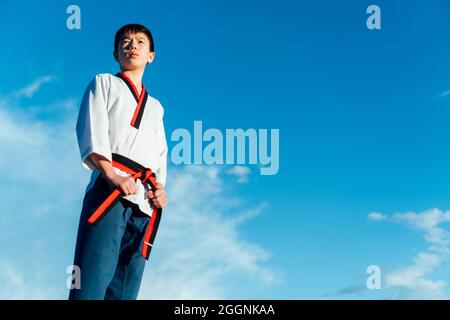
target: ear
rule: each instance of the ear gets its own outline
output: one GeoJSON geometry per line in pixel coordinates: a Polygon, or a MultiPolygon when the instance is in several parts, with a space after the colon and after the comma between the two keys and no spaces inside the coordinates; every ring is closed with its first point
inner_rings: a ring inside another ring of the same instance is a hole
{"type": "Polygon", "coordinates": [[[116,51],[113,52],[114,59],[118,62],[119,62],[118,55],[116,51]]]}
{"type": "Polygon", "coordinates": [[[155,57],[155,53],[154,52],[150,52],[148,58],[147,64],[148,64],[152,63],[155,57]]]}

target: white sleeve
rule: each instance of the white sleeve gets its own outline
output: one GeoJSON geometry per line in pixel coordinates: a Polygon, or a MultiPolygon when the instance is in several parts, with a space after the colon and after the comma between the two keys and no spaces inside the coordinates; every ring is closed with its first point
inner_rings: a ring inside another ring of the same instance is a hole
{"type": "Polygon", "coordinates": [[[158,123],[157,136],[157,144],[159,147],[159,161],[158,168],[156,172],[156,177],[158,182],[159,182],[164,186],[166,185],[167,171],[167,163],[168,147],[166,139],[164,126],[163,117],[164,111],[161,105],[162,112],[161,117],[158,123]]]}
{"type": "Polygon", "coordinates": [[[78,143],[83,166],[87,169],[95,170],[95,166],[87,158],[91,153],[96,153],[105,157],[110,161],[112,160],[111,149],[109,137],[109,120],[107,110],[107,101],[108,85],[105,78],[98,74],[86,88],[80,108],[76,128],[78,143]]]}

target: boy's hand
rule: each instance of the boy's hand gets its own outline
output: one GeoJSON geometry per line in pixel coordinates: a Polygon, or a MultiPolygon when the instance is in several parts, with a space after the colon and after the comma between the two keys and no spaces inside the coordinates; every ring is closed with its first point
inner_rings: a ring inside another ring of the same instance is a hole
{"type": "Polygon", "coordinates": [[[158,189],[154,192],[151,190],[147,190],[147,194],[149,198],[157,208],[164,208],[166,205],[168,201],[163,185],[161,183],[157,182],[156,187],[158,189]]]}
{"type": "Polygon", "coordinates": [[[111,183],[115,186],[120,188],[124,193],[126,196],[134,194],[136,194],[137,190],[137,188],[135,180],[131,177],[124,177],[116,174],[111,178],[109,179],[111,183]]]}

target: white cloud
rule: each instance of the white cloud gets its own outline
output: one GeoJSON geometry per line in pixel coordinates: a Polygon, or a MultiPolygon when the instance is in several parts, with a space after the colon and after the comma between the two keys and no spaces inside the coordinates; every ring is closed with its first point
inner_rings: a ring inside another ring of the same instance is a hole
{"type": "Polygon", "coordinates": [[[398,287],[406,289],[405,294],[405,298],[418,299],[445,299],[445,291],[446,281],[440,280],[432,281],[434,280],[425,279],[425,276],[430,274],[433,270],[441,264],[443,257],[439,255],[420,252],[414,259],[414,264],[406,267],[401,268],[393,272],[389,273],[386,277],[386,287],[398,287]]]}
{"type": "Polygon", "coordinates": [[[61,200],[79,200],[79,185],[85,181],[87,174],[79,168],[80,162],[77,150],[73,119],[67,119],[60,123],[44,123],[20,113],[20,107],[11,112],[5,105],[0,103],[0,143],[4,157],[0,157],[0,167],[3,183],[0,187],[7,196],[7,202],[27,201],[23,205],[31,205],[30,201],[39,201],[40,205],[35,205],[33,212],[42,211],[53,212],[61,208],[60,204],[61,200]],[[22,191],[17,194],[15,188],[22,191]]]}
{"type": "MultiPolygon", "coordinates": [[[[20,300],[24,299],[29,300],[37,300],[54,299],[63,293],[64,288],[59,288],[55,285],[48,285],[48,280],[43,276],[42,272],[37,272],[31,267],[19,267],[15,264],[3,262],[0,259],[0,283],[2,284],[0,292],[0,300],[20,300]]],[[[41,264],[37,267],[43,267],[41,264]]]]}
{"type": "MultiPolygon", "coordinates": [[[[2,288],[0,299],[67,299],[66,269],[72,262],[78,221],[84,189],[89,179],[89,172],[81,167],[75,133],[76,110],[69,110],[59,121],[41,121],[37,113],[26,112],[14,99],[0,97],[0,143],[3,155],[0,159],[2,178],[0,189],[2,204],[0,216],[0,243],[8,243],[2,250],[0,257],[0,281],[2,288]]],[[[194,166],[183,168],[175,168],[170,171],[168,183],[170,204],[164,214],[142,285],[141,298],[211,298],[229,297],[244,290],[240,285],[246,283],[246,289],[251,293],[255,288],[266,289],[279,281],[279,275],[266,265],[271,254],[265,249],[245,239],[240,230],[240,224],[261,214],[268,204],[262,203],[249,207],[243,207],[243,198],[238,198],[222,178],[224,173],[219,167],[194,166]]],[[[46,109],[51,113],[61,108],[76,108],[72,98],[46,109]]]]}
{"type": "Polygon", "coordinates": [[[249,176],[251,172],[250,168],[244,166],[236,165],[230,169],[226,172],[230,175],[235,176],[238,178],[238,183],[242,183],[240,184],[247,183],[249,180],[249,176]]]}
{"type": "Polygon", "coordinates": [[[56,78],[53,76],[44,76],[37,79],[32,83],[23,88],[20,89],[12,93],[12,96],[17,97],[24,97],[31,98],[40,88],[43,84],[53,81],[56,78]]]}
{"type": "Polygon", "coordinates": [[[434,246],[446,248],[449,244],[449,233],[440,227],[438,226],[441,224],[450,221],[450,211],[446,211],[444,212],[437,208],[433,208],[420,213],[408,212],[400,214],[396,214],[392,217],[394,221],[403,222],[412,227],[419,230],[424,233],[425,240],[434,246]]]}
{"type": "Polygon", "coordinates": [[[378,212],[370,212],[368,216],[369,220],[378,221],[386,220],[387,216],[382,214],[378,212]]]}
{"type": "Polygon", "coordinates": [[[172,169],[168,192],[172,198],[171,203],[163,217],[152,254],[141,289],[141,299],[223,299],[237,296],[235,290],[241,293],[246,289],[230,279],[238,278],[248,282],[247,294],[251,294],[252,287],[260,285],[270,287],[281,281],[281,276],[267,267],[265,263],[270,257],[270,253],[261,247],[243,239],[239,231],[240,224],[249,219],[258,215],[267,206],[263,204],[255,208],[235,208],[235,202],[228,202],[229,197],[234,197],[233,193],[227,193],[228,187],[224,184],[219,167],[188,166],[183,169],[172,169]]]}
{"type": "Polygon", "coordinates": [[[448,297],[448,293],[445,291],[447,282],[443,280],[431,280],[430,278],[439,266],[448,258],[449,244],[449,238],[450,234],[439,225],[450,221],[450,211],[444,211],[434,208],[422,212],[416,213],[412,212],[398,213],[390,217],[380,214],[370,214],[371,220],[376,220],[382,216],[384,220],[405,224],[421,232],[425,240],[429,245],[427,251],[418,253],[413,259],[413,264],[399,268],[391,272],[386,275],[386,288],[397,288],[401,290],[401,298],[416,299],[444,299],[448,297]]]}
{"type": "MultiPolygon", "coordinates": [[[[84,185],[88,179],[88,172],[81,167],[74,133],[75,121],[72,116],[75,110],[68,112],[66,117],[57,122],[44,122],[34,117],[14,99],[3,96],[0,100],[0,143],[3,155],[0,159],[0,168],[2,175],[0,190],[2,205],[0,209],[0,243],[9,244],[2,246],[0,258],[0,281],[2,288],[0,299],[63,299],[67,298],[66,277],[66,267],[72,262],[76,228],[84,185]]],[[[68,107],[68,99],[60,102],[61,107],[68,107]]],[[[59,105],[54,104],[56,110],[59,105]]]]}

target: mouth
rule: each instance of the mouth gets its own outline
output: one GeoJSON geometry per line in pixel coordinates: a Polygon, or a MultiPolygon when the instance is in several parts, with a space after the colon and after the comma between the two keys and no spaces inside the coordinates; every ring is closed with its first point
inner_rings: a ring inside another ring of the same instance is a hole
{"type": "Polygon", "coordinates": [[[134,53],[127,54],[127,57],[130,58],[138,58],[139,56],[139,54],[135,53],[134,53]]]}

